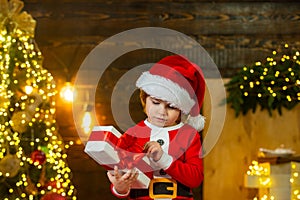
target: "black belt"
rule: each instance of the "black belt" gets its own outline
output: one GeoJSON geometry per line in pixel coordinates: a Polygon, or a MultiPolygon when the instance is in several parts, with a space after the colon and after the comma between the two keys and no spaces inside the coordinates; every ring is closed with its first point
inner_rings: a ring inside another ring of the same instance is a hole
{"type": "MultiPolygon", "coordinates": [[[[174,186],[173,185],[172,183],[166,182],[157,182],[153,184],[153,194],[155,195],[159,195],[163,194],[168,195],[172,195],[173,191],[166,188],[174,186]]],[[[177,182],[177,196],[190,197],[194,196],[193,195],[190,188],[182,184],[177,182]]],[[[131,189],[130,192],[130,198],[135,198],[149,196],[149,190],[147,189],[131,189]]]]}

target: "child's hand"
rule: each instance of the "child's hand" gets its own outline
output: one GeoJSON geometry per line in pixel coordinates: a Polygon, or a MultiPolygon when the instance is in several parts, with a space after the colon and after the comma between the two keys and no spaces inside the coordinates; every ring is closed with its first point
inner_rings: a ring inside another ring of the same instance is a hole
{"type": "Polygon", "coordinates": [[[144,151],[148,157],[152,158],[154,161],[158,161],[162,157],[163,151],[160,144],[158,142],[154,141],[149,141],[151,142],[147,142],[144,147],[144,151]]]}
{"type": "Polygon", "coordinates": [[[107,175],[110,181],[114,186],[115,190],[120,194],[127,194],[129,191],[132,184],[137,180],[138,174],[137,170],[133,169],[129,170],[124,174],[121,174],[119,171],[117,166],[115,166],[114,169],[114,176],[112,173],[108,172],[107,171],[107,175]]]}

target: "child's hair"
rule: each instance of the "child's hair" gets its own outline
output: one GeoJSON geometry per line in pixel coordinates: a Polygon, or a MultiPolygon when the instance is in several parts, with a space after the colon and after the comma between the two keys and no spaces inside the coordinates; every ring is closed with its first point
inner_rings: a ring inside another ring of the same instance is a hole
{"type": "Polygon", "coordinates": [[[140,89],[140,99],[143,109],[144,110],[145,110],[146,102],[146,98],[149,96],[144,90],[140,89]]]}

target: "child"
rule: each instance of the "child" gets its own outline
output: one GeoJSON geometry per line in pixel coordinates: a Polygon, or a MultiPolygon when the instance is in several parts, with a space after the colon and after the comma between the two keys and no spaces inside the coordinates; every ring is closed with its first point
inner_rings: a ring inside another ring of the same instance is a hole
{"type": "MultiPolygon", "coordinates": [[[[136,82],[136,86],[141,90],[140,99],[147,117],[144,121],[139,122],[136,126],[128,129],[121,137],[118,143],[117,147],[120,151],[121,160],[128,163],[133,162],[134,153],[145,153],[149,158],[153,171],[149,172],[145,172],[151,181],[148,189],[133,189],[131,186],[137,178],[138,174],[133,168],[124,174],[119,173],[117,166],[114,170],[114,175],[108,172],[108,177],[112,185],[112,193],[119,198],[140,199],[184,199],[193,200],[192,188],[198,187],[203,182],[203,168],[201,154],[201,141],[198,131],[202,130],[204,126],[204,117],[200,115],[200,109],[203,102],[205,87],[205,82],[203,74],[199,66],[178,55],[172,55],[164,58],[153,66],[149,71],[143,73],[136,82]]],[[[133,163],[131,167],[135,167],[133,163]]]]}

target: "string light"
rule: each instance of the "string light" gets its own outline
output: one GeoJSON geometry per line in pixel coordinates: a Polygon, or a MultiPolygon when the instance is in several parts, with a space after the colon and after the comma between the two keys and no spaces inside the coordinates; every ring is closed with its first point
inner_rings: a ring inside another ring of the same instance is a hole
{"type": "MultiPolygon", "coordinates": [[[[269,113],[276,109],[277,109],[281,115],[281,106],[290,109],[300,102],[299,92],[300,94],[300,55],[299,51],[289,52],[290,53],[279,52],[274,50],[271,57],[267,57],[265,62],[258,61],[249,66],[244,66],[236,76],[232,78],[230,82],[226,86],[229,94],[226,102],[232,105],[230,106],[236,110],[236,117],[241,111],[244,115],[249,110],[255,110],[258,103],[262,109],[268,109],[269,113]]],[[[285,51],[290,46],[286,44],[284,45],[285,51]]]]}

